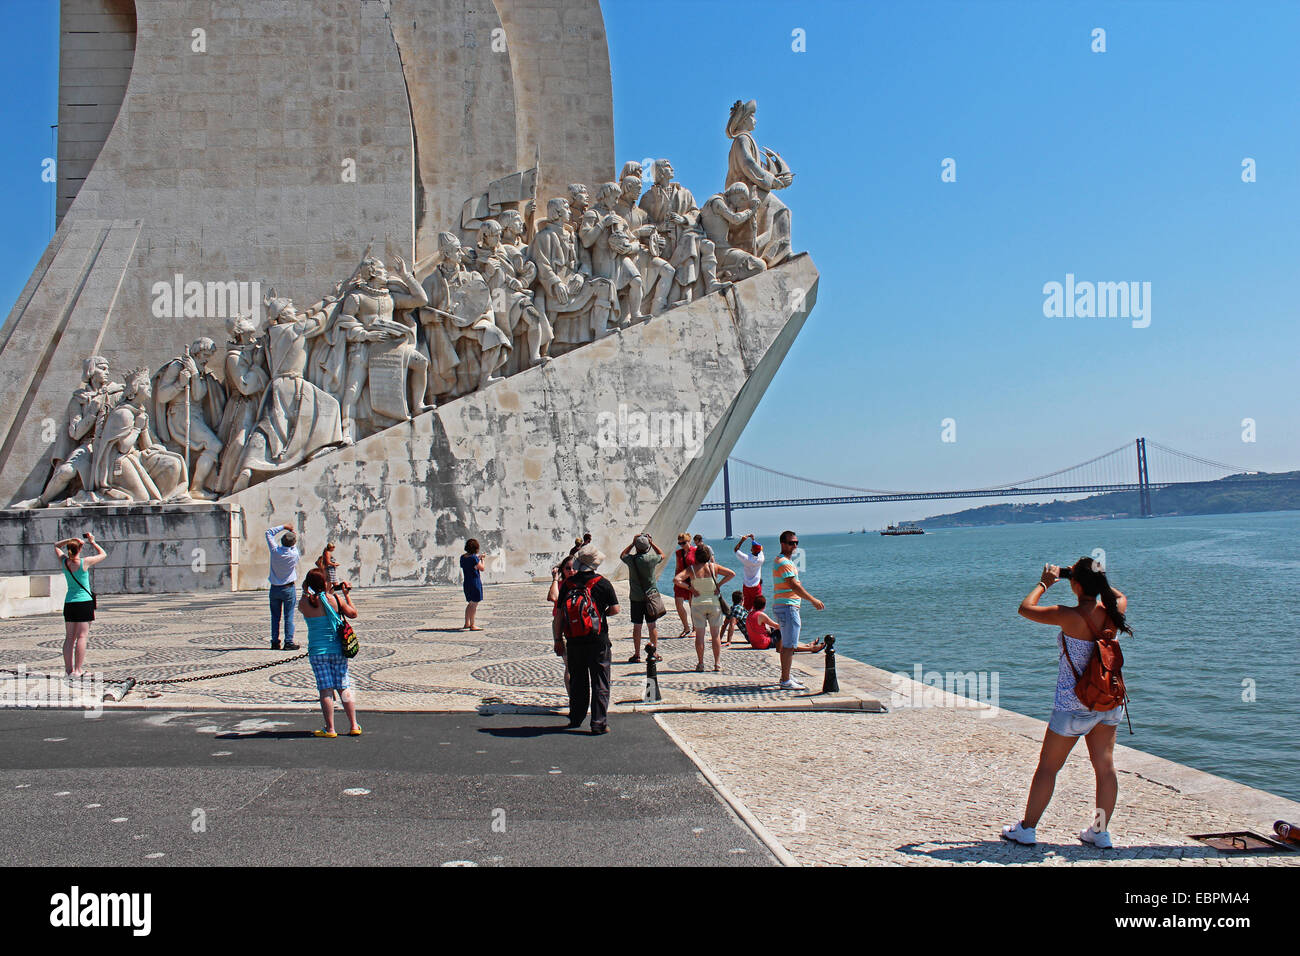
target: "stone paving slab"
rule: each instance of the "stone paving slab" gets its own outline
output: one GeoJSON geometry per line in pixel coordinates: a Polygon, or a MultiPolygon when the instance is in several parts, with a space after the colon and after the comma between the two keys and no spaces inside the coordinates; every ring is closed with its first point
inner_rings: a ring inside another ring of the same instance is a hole
{"type": "MultiPolygon", "coordinates": [[[[459,587],[357,589],[353,594],[361,616],[354,622],[362,649],[349,666],[361,710],[434,712],[483,711],[559,712],[567,707],[562,661],[551,651],[550,606],[544,585],[489,585],[478,613],[479,632],[462,631],[464,600],[459,587]]],[[[242,592],[216,595],[104,595],[91,632],[86,668],[113,680],[130,676],[142,681],[221,673],[295,655],[269,650],[269,613],[267,592],[242,592]]],[[[795,659],[808,692],[781,691],[777,654],[737,644],[724,649],[721,673],[711,673],[711,652],[706,645],[706,673],[696,673],[692,639],[664,639],[659,671],[663,705],[649,708],[641,703],[645,666],[625,663],[632,650],[625,583],[616,583],[625,612],[613,621],[615,664],[612,697],[615,712],[696,707],[755,707],[864,706],[868,698],[842,681],[842,694],[833,699],[816,694],[822,685],[821,656],[801,655],[795,659]]],[[[120,705],[106,702],[106,707],[309,709],[318,708],[314,677],[305,658],[253,672],[183,684],[137,685],[120,705]]],[[[64,626],[60,613],[7,621],[0,628],[0,669],[24,665],[29,672],[62,674],[61,650],[64,626]]],[[[0,699],[12,699],[15,684],[0,674],[0,699]]],[[[296,639],[306,649],[306,626],[299,614],[296,639]]]]}
{"type": "MultiPolygon", "coordinates": [[[[1020,847],[999,839],[1000,826],[1020,819],[1046,722],[1002,710],[993,715],[946,694],[939,707],[891,707],[889,713],[667,714],[656,718],[684,742],[727,789],[799,863],[819,865],[1073,865],[1294,866],[1300,863],[1300,852],[1231,858],[1190,839],[1189,835],[1246,829],[1269,837],[1276,818],[1300,820],[1298,803],[1120,745],[1115,750],[1121,790],[1111,831],[1117,848],[1106,852],[1081,844],[1076,834],[1090,823],[1095,780],[1083,744],[1077,744],[1058,780],[1053,800],[1038,828],[1038,847],[1020,847]]],[[[889,702],[893,674],[840,656],[839,671],[865,692],[889,702]]]]}

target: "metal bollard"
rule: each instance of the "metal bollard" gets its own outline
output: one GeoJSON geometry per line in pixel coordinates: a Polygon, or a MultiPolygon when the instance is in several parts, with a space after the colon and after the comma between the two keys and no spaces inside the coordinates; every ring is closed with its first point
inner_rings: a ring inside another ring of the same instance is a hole
{"type": "Polygon", "coordinates": [[[657,645],[647,645],[647,652],[646,670],[642,703],[656,703],[662,701],[655,657],[657,650],[657,645]]]}
{"type": "Polygon", "coordinates": [[[825,661],[824,681],[821,693],[826,694],[840,692],[837,676],[834,646],[835,638],[833,634],[826,634],[823,640],[825,647],[824,651],[825,661]]]}

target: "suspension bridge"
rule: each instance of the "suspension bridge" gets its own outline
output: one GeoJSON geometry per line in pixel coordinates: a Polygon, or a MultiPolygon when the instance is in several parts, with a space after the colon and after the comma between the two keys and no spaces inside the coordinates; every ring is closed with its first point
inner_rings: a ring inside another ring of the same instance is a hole
{"type": "Polygon", "coordinates": [[[1115,492],[1136,492],[1141,516],[1151,517],[1151,492],[1177,486],[1208,485],[1230,477],[1256,488],[1295,482],[1293,477],[1264,474],[1183,452],[1142,437],[1090,459],[1049,473],[996,486],[948,490],[910,491],[871,489],[818,480],[784,472],[738,458],[730,458],[699,511],[725,511],[727,537],[732,537],[731,512],[742,509],[950,499],[1089,494],[1115,492]]]}

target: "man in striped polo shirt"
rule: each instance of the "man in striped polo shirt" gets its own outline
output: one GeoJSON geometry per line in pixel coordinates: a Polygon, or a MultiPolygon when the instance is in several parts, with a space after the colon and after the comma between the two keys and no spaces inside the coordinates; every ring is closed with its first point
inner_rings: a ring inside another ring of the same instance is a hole
{"type": "Polygon", "coordinates": [[[774,602],[772,616],[780,628],[781,640],[780,650],[781,676],[780,687],[785,690],[806,690],[805,686],[792,678],[791,672],[793,656],[795,652],[815,652],[823,649],[820,643],[799,646],[801,624],[800,611],[802,599],[806,599],[819,611],[824,609],[824,603],[809,593],[801,584],[792,556],[798,546],[798,538],[795,532],[786,529],[780,536],[781,554],[773,564],[773,580],[774,602]]]}

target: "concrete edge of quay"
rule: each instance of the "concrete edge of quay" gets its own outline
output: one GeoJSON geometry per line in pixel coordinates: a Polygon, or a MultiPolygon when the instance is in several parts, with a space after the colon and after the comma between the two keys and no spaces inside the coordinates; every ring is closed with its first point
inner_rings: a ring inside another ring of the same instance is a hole
{"type": "Polygon", "coordinates": [[[721,779],[680,735],[657,716],[655,722],[681,752],[697,767],[701,774],[718,796],[768,849],[784,867],[797,867],[802,865],[758,819],[726,786],[721,779]]]}

